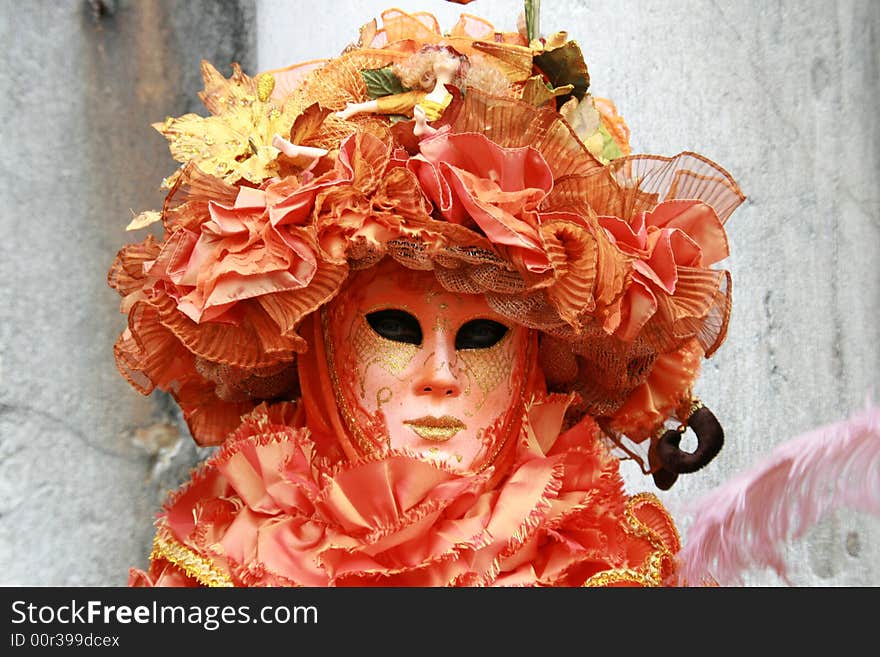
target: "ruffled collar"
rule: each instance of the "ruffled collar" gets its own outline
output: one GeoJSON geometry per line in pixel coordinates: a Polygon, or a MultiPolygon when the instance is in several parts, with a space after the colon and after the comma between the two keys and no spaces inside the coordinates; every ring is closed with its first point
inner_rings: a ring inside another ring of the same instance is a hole
{"type": "Polygon", "coordinates": [[[191,584],[249,586],[427,586],[472,585],[529,586],[599,584],[659,585],[672,574],[674,553],[679,549],[678,535],[667,513],[653,495],[625,496],[617,462],[600,442],[595,422],[587,418],[561,434],[559,430],[571,397],[553,394],[531,402],[526,411],[513,465],[499,484],[491,487],[492,471],[464,476],[410,453],[394,451],[355,462],[333,462],[318,453],[307,429],[290,425],[297,412],[292,403],[258,407],[227,442],[168,503],[160,516],[150,572],[132,571],[133,585],[162,585],[183,577],[191,584]]]}

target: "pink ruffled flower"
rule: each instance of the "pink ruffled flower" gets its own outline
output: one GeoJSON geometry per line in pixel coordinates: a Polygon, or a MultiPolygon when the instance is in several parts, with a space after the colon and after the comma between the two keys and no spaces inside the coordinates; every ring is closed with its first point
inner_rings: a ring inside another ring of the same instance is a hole
{"type": "Polygon", "coordinates": [[[367,132],[356,132],[341,143],[334,172],[339,181],[318,192],[314,204],[314,220],[321,252],[331,261],[341,263],[367,255],[384,251],[387,242],[396,238],[418,235],[421,241],[428,242],[433,239],[427,227],[429,216],[427,206],[415,176],[393,159],[390,145],[367,132]]]}
{"type": "Polygon", "coordinates": [[[645,325],[658,311],[668,316],[662,318],[672,325],[675,321],[675,307],[677,303],[685,304],[694,299],[712,299],[717,288],[714,278],[703,282],[696,273],[727,257],[729,253],[727,237],[722,223],[712,206],[697,200],[669,200],[660,203],[653,210],[636,213],[629,221],[613,216],[599,216],[598,220],[624,254],[635,256],[631,284],[615,312],[610,314],[605,323],[606,330],[625,341],[633,341],[645,325]]]}
{"type": "Polygon", "coordinates": [[[235,321],[231,312],[238,302],[264,295],[303,289],[309,285],[317,269],[316,254],[305,231],[280,230],[271,223],[264,191],[241,187],[234,205],[228,206],[213,202],[208,203],[209,215],[199,227],[199,233],[187,230],[178,230],[171,234],[163,248],[163,254],[154,266],[160,277],[170,283],[166,288],[177,301],[177,308],[194,322],[217,321],[235,321]]]}
{"type": "Polygon", "coordinates": [[[270,398],[288,390],[296,383],[292,362],[307,346],[296,330],[300,320],[333,296],[347,274],[347,267],[321,260],[311,216],[317,194],[326,186],[339,182],[331,175],[303,183],[295,178],[269,182],[262,189],[229,186],[189,165],[168,197],[163,215],[167,237],[161,244],[151,239],[121,250],[110,274],[110,283],[123,297],[123,310],[129,313],[128,329],[120,336],[114,351],[122,375],[146,395],[156,387],[171,393],[179,403],[197,444],[219,444],[240,422],[240,417],[258,404],[249,397],[264,391],[270,398]],[[299,214],[289,212],[276,219],[274,207],[294,196],[300,205],[299,214]]]}
{"type": "Polygon", "coordinates": [[[543,218],[538,208],[553,187],[552,171],[538,151],[530,147],[506,148],[477,133],[453,134],[442,132],[420,142],[420,154],[409,159],[407,167],[417,175],[423,191],[447,222],[478,228],[493,244],[506,248],[520,261],[522,269],[533,274],[543,274],[552,267],[542,244],[539,228],[543,218]]]}

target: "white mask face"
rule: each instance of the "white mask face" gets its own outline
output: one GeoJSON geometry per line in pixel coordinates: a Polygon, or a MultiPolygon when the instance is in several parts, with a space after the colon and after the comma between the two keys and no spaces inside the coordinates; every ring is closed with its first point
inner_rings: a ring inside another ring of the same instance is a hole
{"type": "Polygon", "coordinates": [[[363,426],[348,428],[374,433],[384,425],[388,447],[411,451],[461,472],[477,471],[495,459],[503,441],[511,409],[517,406],[524,383],[528,330],[493,313],[482,296],[449,293],[437,283],[432,273],[407,270],[392,262],[355,274],[346,289],[329,305],[325,317],[328,349],[332,357],[331,370],[339,387],[337,395],[344,418],[363,426]]]}

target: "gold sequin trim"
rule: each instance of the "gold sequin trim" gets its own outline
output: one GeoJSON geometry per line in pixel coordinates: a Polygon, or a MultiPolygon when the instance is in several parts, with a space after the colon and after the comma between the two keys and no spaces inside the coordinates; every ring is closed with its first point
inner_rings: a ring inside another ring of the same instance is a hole
{"type": "Polygon", "coordinates": [[[583,585],[585,587],[606,587],[610,585],[622,583],[631,583],[646,587],[654,587],[659,586],[659,582],[635,570],[629,569],[614,569],[595,574],[586,581],[583,585]]]}
{"type": "Polygon", "coordinates": [[[640,493],[628,499],[625,506],[624,515],[628,525],[628,531],[633,535],[648,541],[655,549],[647,558],[642,566],[636,569],[625,568],[608,570],[596,574],[585,581],[583,587],[601,587],[621,583],[630,583],[647,587],[659,587],[663,585],[663,565],[673,559],[673,553],[664,543],[660,535],[635,517],[634,508],[645,501],[653,503],[656,510],[663,512],[669,520],[677,542],[680,546],[680,539],[677,529],[659,499],[653,493],[640,493]]]}
{"type": "Polygon", "coordinates": [[[665,552],[669,553],[670,551],[658,534],[638,519],[636,517],[633,510],[637,505],[647,501],[653,504],[655,510],[662,512],[668,521],[671,528],[675,536],[677,546],[681,544],[680,536],[673,521],[657,496],[651,493],[643,492],[633,496],[627,501],[624,513],[633,533],[637,536],[646,539],[656,548],[665,552]]]}
{"type": "Polygon", "coordinates": [[[155,536],[150,559],[163,559],[180,569],[187,575],[195,579],[201,584],[208,587],[234,587],[233,582],[229,576],[217,570],[207,558],[201,556],[166,535],[160,530],[155,536]]]}

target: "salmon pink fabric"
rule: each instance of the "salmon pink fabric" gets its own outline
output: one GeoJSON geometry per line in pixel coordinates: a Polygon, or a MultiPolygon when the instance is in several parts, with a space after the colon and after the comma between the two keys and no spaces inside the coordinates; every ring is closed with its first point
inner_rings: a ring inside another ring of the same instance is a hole
{"type": "Polygon", "coordinates": [[[553,178],[551,170],[538,151],[530,147],[504,148],[477,133],[453,134],[445,132],[420,142],[420,154],[410,159],[407,166],[418,178],[423,190],[442,216],[449,222],[468,225],[472,222],[495,244],[507,247],[520,256],[527,270],[542,274],[551,267],[541,243],[538,229],[541,218],[537,208],[552,188],[553,178]]]}
{"type": "Polygon", "coordinates": [[[401,450],[353,463],[334,462],[320,455],[307,427],[293,426],[298,410],[293,403],[259,407],[215,456],[193,478],[190,484],[171,499],[158,523],[157,542],[149,572],[132,570],[130,584],[139,586],[223,583],[236,586],[361,586],[370,585],[407,586],[488,585],[510,586],[661,583],[672,574],[672,557],[679,543],[671,521],[656,501],[626,497],[616,461],[599,442],[595,424],[587,419],[559,435],[560,424],[570,399],[564,396],[545,396],[531,404],[509,473],[497,486],[491,485],[492,472],[462,476],[401,450]]]}
{"type": "Polygon", "coordinates": [[[657,295],[676,296],[680,268],[703,269],[727,257],[729,253],[725,230],[715,211],[708,204],[695,200],[672,200],[660,203],[654,210],[636,213],[629,221],[614,216],[599,216],[599,223],[612,236],[617,246],[626,254],[634,256],[632,282],[616,314],[606,324],[621,340],[632,341],[658,309],[657,295]]]}

